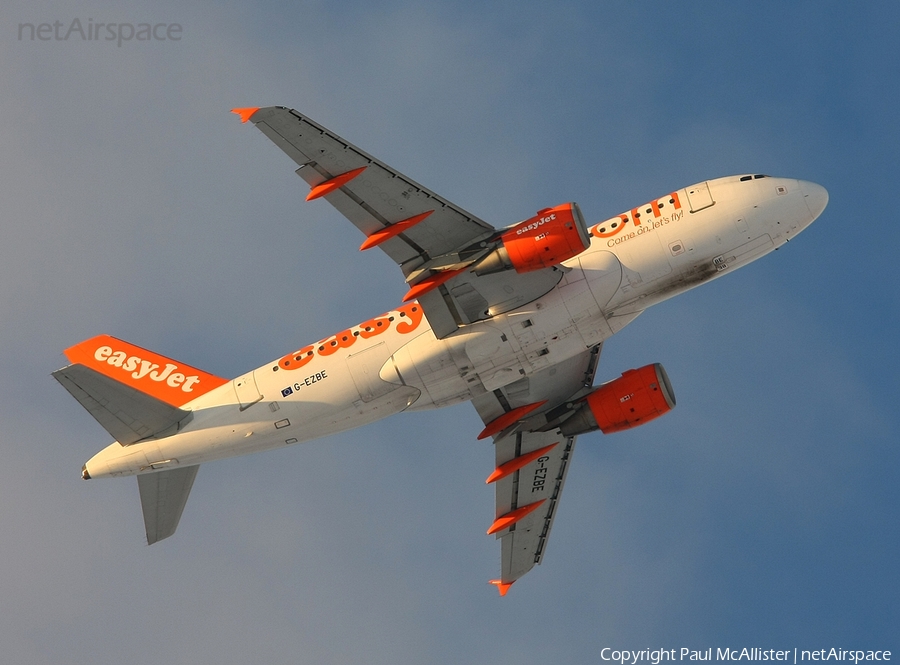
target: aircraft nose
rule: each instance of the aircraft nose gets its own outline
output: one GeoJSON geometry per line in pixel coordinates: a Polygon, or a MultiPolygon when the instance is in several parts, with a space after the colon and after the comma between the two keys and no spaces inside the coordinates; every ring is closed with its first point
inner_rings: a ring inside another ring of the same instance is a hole
{"type": "Polygon", "coordinates": [[[827,190],[823,187],[815,183],[807,181],[800,181],[800,186],[805,198],[808,208],[813,221],[819,216],[825,208],[829,200],[829,196],[827,190]]]}

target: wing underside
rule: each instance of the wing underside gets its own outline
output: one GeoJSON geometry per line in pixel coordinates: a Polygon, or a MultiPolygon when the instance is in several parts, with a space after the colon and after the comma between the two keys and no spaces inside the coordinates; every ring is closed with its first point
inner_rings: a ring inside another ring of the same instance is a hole
{"type": "Polygon", "coordinates": [[[360,249],[377,246],[399,265],[409,286],[418,289],[416,294],[437,338],[444,338],[462,325],[489,318],[535,300],[553,288],[562,278],[563,270],[555,266],[520,274],[514,271],[477,275],[470,270],[475,261],[489,253],[498,233],[493,226],[450,202],[296,111],[282,107],[267,107],[258,109],[239,109],[243,118],[248,119],[300,167],[295,172],[312,187],[309,198],[323,198],[355,225],[367,238],[360,249]],[[441,282],[438,286],[421,289],[430,280],[441,282]]]}
{"type": "Polygon", "coordinates": [[[574,448],[575,437],[563,437],[557,431],[547,432],[519,432],[495,441],[496,460],[513,460],[534,452],[542,452],[538,458],[506,477],[495,482],[496,519],[536,504],[535,508],[509,527],[498,532],[497,536],[501,543],[501,568],[499,584],[508,586],[541,562],[555,516],[574,448]]]}
{"type": "MultiPolygon", "coordinates": [[[[474,268],[497,246],[500,231],[381,162],[295,110],[279,107],[235,109],[244,121],[251,121],[298,165],[296,172],[311,188],[308,200],[323,197],[366,236],[361,249],[377,246],[399,265],[410,289],[405,299],[417,298],[436,338],[443,338],[461,327],[521,307],[546,294],[560,282],[566,269],[558,265],[518,273],[512,270],[488,271],[474,268]]],[[[562,436],[554,425],[563,421],[570,410],[570,404],[590,391],[600,349],[599,344],[574,357],[475,398],[472,402],[486,426],[483,436],[495,436],[496,469],[490,481],[496,483],[496,519],[490,530],[501,540],[501,576],[496,582],[502,591],[542,560],[575,445],[575,437],[562,436]]]]}
{"type": "Polygon", "coordinates": [[[494,436],[496,469],[487,480],[495,484],[495,520],[490,530],[501,542],[501,568],[499,578],[492,581],[504,596],[511,584],[528,572],[542,560],[557,511],[574,449],[576,437],[562,435],[557,427],[548,427],[548,414],[556,417],[589,390],[592,385],[601,349],[598,345],[567,361],[554,365],[520,381],[476,398],[472,402],[489,431],[493,423],[504,422],[504,428],[494,436]],[[540,405],[532,410],[526,410],[518,420],[507,422],[511,413],[528,409],[531,405],[540,405]]]}
{"type": "Polygon", "coordinates": [[[493,233],[493,227],[422,186],[296,111],[281,107],[267,107],[254,112],[251,119],[260,130],[299,165],[298,175],[313,187],[338,176],[362,168],[366,169],[351,180],[322,196],[368,237],[390,225],[428,213],[427,217],[399,234],[380,243],[379,247],[405,269],[410,270],[430,258],[451,254],[458,249],[493,233]]]}

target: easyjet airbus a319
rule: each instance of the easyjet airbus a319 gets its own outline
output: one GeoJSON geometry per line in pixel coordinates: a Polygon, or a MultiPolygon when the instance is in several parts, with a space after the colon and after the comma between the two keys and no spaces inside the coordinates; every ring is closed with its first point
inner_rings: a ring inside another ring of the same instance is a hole
{"type": "Polygon", "coordinates": [[[641,425],[673,409],[676,396],[660,363],[627,370],[617,379],[595,387],[594,376],[603,343],[650,306],[744,266],[790,240],[819,216],[829,200],[826,190],[813,182],[755,174],[718,178],[673,191],[589,227],[575,202],[548,207],[512,226],[497,228],[446,200],[294,110],[272,107],[235,109],[243,122],[250,121],[298,165],[296,172],[311,188],[307,200],[324,198],[361,231],[363,251],[377,247],[399,265],[408,289],[401,306],[291,352],[230,381],[109,336],[100,335],[65,350],[70,365],[52,374],[116,440],[83,465],[84,479],[136,475],[149,544],[174,534],[201,463],[299,443],[358,427],[404,410],[431,409],[470,400],[485,425],[477,439],[492,439],[497,463],[486,479],[496,487],[495,519],[486,531],[501,542],[501,573],[493,582],[504,595],[511,584],[542,560],[578,435],[598,430],[607,434],[641,425]]]}

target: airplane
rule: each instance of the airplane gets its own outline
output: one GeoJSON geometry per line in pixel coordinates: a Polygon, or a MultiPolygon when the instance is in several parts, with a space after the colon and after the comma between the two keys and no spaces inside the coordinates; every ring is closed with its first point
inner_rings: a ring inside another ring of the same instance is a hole
{"type": "Polygon", "coordinates": [[[576,202],[545,208],[525,220],[500,229],[451,203],[298,112],[285,107],[234,108],[243,123],[250,122],[297,164],[296,173],[311,187],[306,200],[325,199],[363,233],[362,252],[377,247],[399,265],[408,288],[400,306],[228,380],[104,334],[65,349],[70,364],[52,374],[116,440],[83,465],[82,478],[137,476],[148,545],[174,534],[201,463],[296,444],[359,427],[403,411],[424,410],[470,401],[485,425],[476,439],[493,439],[496,464],[485,482],[495,485],[495,519],[486,532],[501,541],[501,576],[491,581],[504,596],[512,584],[542,561],[578,436],[598,430],[607,434],[637,427],[672,410],[676,398],[666,370],[657,362],[626,371],[618,378],[595,387],[594,378],[603,344],[650,306],[736,270],[788,242],[821,215],[828,202],[827,190],[813,182],[755,174],[717,178],[679,189],[589,227],[576,202]]]}

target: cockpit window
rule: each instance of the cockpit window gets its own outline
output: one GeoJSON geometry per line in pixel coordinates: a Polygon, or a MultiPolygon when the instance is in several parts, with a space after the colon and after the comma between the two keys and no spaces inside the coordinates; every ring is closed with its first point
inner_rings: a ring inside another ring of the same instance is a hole
{"type": "Polygon", "coordinates": [[[756,174],[758,175],[753,175],[754,179],[758,179],[770,177],[770,176],[763,174],[756,174]]]}
{"type": "Polygon", "coordinates": [[[740,179],[740,181],[748,181],[752,179],[752,176],[748,175],[746,176],[742,176],[740,179]]]}

